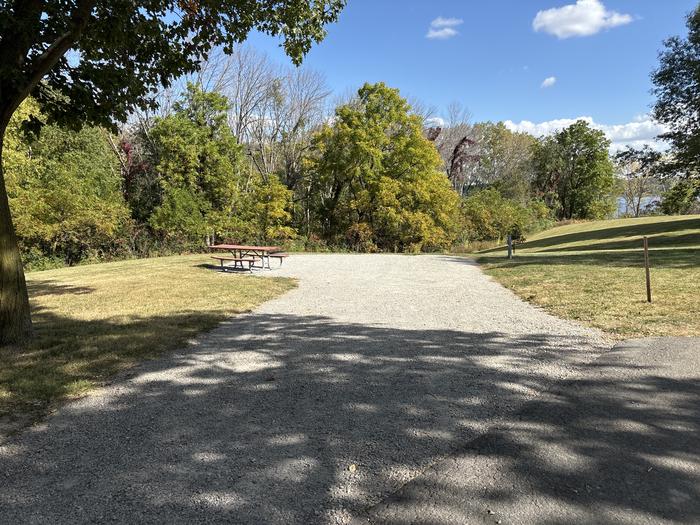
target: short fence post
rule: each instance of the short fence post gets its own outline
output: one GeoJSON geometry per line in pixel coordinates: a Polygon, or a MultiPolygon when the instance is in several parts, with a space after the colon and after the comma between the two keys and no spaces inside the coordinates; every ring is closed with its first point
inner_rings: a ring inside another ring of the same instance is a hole
{"type": "Polygon", "coordinates": [[[507,235],[508,258],[508,259],[512,259],[513,257],[513,252],[512,237],[509,233],[509,235],[507,235]]]}
{"type": "Polygon", "coordinates": [[[651,303],[652,301],[651,289],[650,274],[649,254],[648,249],[648,239],[645,235],[643,238],[644,262],[645,266],[646,282],[647,302],[651,303]]]}

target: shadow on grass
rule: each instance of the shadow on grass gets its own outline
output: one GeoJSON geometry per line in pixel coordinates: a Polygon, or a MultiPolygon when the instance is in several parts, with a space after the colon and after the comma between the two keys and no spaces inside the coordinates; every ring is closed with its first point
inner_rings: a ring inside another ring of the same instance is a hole
{"type": "MultiPolygon", "coordinates": [[[[95,321],[60,317],[41,307],[32,308],[35,335],[32,343],[20,350],[10,347],[0,347],[0,389],[6,392],[0,398],[0,436],[46,414],[55,404],[69,397],[82,394],[85,390],[108,379],[116,373],[132,366],[142,360],[156,357],[164,351],[178,347],[202,331],[213,328],[228,317],[220,312],[183,312],[177,315],[119,318],[95,321]]],[[[39,286],[31,286],[31,292],[35,297],[42,294],[90,293],[44,282],[39,286]]]]}
{"type": "Polygon", "coordinates": [[[227,266],[226,265],[223,269],[220,265],[211,263],[202,263],[194,265],[195,267],[210,270],[217,271],[221,273],[241,273],[250,274],[251,272],[246,268],[227,266]]]}
{"type": "Polygon", "coordinates": [[[27,287],[29,295],[31,298],[51,295],[80,295],[92,293],[96,290],[91,287],[70,285],[48,280],[43,280],[41,281],[27,281],[27,287]]]}
{"type": "MultiPolygon", "coordinates": [[[[141,522],[175,515],[181,522],[318,523],[361,512],[403,486],[407,472],[416,473],[448,454],[460,452],[498,418],[525,433],[497,436],[479,446],[482,453],[508,460],[505,468],[512,483],[499,493],[484,493],[484,487],[447,482],[435,494],[448,506],[467,501],[507,501],[518,492],[520,479],[526,479],[538,497],[601,511],[613,509],[654,521],[667,519],[700,520],[698,471],[674,464],[697,461],[697,436],[700,413],[700,386],[697,380],[672,380],[638,364],[623,362],[597,362],[595,370],[625,371],[614,379],[603,373],[581,382],[557,380],[566,368],[581,363],[583,353],[573,350],[585,342],[575,337],[537,333],[516,337],[494,332],[474,333],[451,330],[397,329],[337,322],[320,316],[250,314],[224,323],[200,344],[138,368],[138,374],[102,399],[87,398],[66,408],[45,426],[16,437],[0,455],[0,469],[5,475],[5,486],[0,495],[0,521],[99,521],[102,516],[137,516],[141,522]],[[536,450],[566,447],[576,455],[576,468],[536,455],[536,450]],[[532,402],[531,392],[553,392],[532,402]],[[654,456],[654,476],[643,475],[654,456]]],[[[132,337],[148,342],[152,331],[188,321],[185,315],[166,319],[138,321],[129,335],[103,321],[91,324],[90,333],[114,332],[114,352],[132,337]]]]}
{"type": "MultiPolygon", "coordinates": [[[[591,241],[598,241],[613,237],[626,237],[653,236],[676,231],[695,229],[700,230],[700,218],[689,218],[672,221],[664,221],[649,223],[631,223],[630,225],[598,229],[591,231],[586,231],[554,236],[532,241],[528,241],[519,246],[524,249],[546,248],[563,244],[591,241]]],[[[579,250],[589,249],[584,246],[579,246],[579,250]]],[[[697,242],[698,234],[694,234],[695,242],[697,242]]]]}
{"type": "MultiPolygon", "coordinates": [[[[616,241],[597,243],[584,246],[567,246],[548,249],[546,253],[589,251],[604,251],[639,249],[642,247],[642,239],[639,235],[632,238],[616,241]]],[[[687,246],[698,246],[700,250],[700,231],[697,233],[678,235],[658,235],[649,239],[649,245],[650,249],[659,248],[671,248],[687,246]]]]}
{"type": "MultiPolygon", "coordinates": [[[[533,265],[547,265],[551,266],[570,265],[588,265],[598,267],[643,267],[644,262],[642,250],[630,251],[604,252],[584,252],[572,253],[560,252],[553,256],[554,252],[540,253],[516,253],[514,258],[509,260],[503,255],[475,255],[476,260],[480,263],[500,268],[512,268],[533,265]]],[[[697,268],[700,264],[700,249],[694,248],[665,249],[650,250],[650,260],[652,267],[663,268],[697,268]]],[[[454,257],[449,260],[458,260],[461,258],[454,257]]]]}

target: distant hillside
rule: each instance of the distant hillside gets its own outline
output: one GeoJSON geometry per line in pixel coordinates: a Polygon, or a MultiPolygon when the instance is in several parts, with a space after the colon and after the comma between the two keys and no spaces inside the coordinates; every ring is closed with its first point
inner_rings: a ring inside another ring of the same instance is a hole
{"type": "Polygon", "coordinates": [[[700,215],[690,215],[686,216],[658,216],[597,221],[572,224],[553,228],[532,236],[520,247],[523,252],[561,252],[599,250],[611,251],[635,249],[641,248],[641,238],[645,236],[649,237],[650,248],[683,248],[700,247],[700,215]]]}

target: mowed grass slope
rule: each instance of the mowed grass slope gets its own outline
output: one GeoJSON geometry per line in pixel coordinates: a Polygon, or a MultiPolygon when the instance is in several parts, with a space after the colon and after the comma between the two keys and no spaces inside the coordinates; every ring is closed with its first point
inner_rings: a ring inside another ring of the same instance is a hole
{"type": "Polygon", "coordinates": [[[533,236],[517,247],[515,260],[507,261],[504,247],[476,254],[487,273],[528,301],[541,306],[559,316],[577,320],[602,329],[620,338],[673,335],[684,336],[700,336],[700,215],[688,216],[654,217],[588,222],[557,227],[533,236]],[[653,303],[647,304],[642,244],[643,235],[649,238],[653,303]]]}
{"type": "Polygon", "coordinates": [[[140,360],[153,357],[182,345],[196,334],[214,327],[228,316],[247,311],[295,286],[292,279],[259,277],[218,272],[206,267],[212,259],[205,255],[147,259],[81,266],[27,274],[35,333],[35,340],[26,349],[0,348],[0,422],[40,414],[56,401],[81,395],[119,371],[128,368],[140,360]]]}

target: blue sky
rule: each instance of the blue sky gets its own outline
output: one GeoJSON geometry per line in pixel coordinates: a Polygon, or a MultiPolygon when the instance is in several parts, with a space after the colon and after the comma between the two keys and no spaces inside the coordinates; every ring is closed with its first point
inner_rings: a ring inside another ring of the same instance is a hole
{"type": "MultiPolygon", "coordinates": [[[[330,87],[339,94],[357,88],[364,82],[382,81],[441,110],[453,101],[459,101],[470,110],[473,120],[509,121],[513,129],[526,129],[538,135],[557,126],[556,120],[588,117],[607,131],[614,141],[645,141],[658,130],[645,117],[653,100],[649,75],[657,63],[657,54],[663,40],[672,35],[685,33],[684,16],[697,4],[697,0],[474,0],[350,0],[336,25],[329,26],[327,39],[311,51],[304,64],[325,74],[330,87]]],[[[275,39],[252,34],[250,44],[281,61],[286,60],[275,39]]]]}

